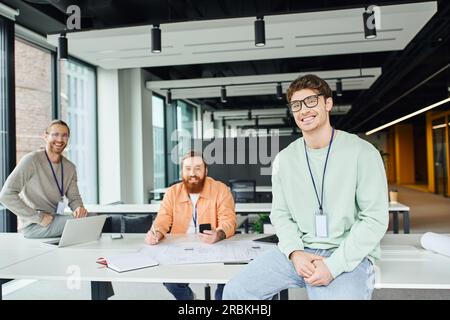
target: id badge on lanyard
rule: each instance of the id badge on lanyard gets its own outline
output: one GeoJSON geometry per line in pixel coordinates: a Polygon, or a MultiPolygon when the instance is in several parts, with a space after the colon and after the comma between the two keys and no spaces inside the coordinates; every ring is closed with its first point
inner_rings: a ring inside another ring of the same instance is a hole
{"type": "Polygon", "coordinates": [[[327,215],[323,213],[323,202],[324,204],[323,198],[324,190],[325,174],[327,166],[328,160],[329,155],[333,140],[334,132],[334,128],[332,128],[332,131],[326,157],[325,162],[322,179],[321,197],[320,198],[317,190],[316,185],[312,172],[310,164],[305,140],[304,141],[304,145],[305,155],[310,175],[311,179],[318,202],[319,208],[315,215],[315,236],[317,237],[324,238],[328,237],[328,226],[327,215]]]}
{"type": "Polygon", "coordinates": [[[62,197],[60,201],[58,202],[56,214],[63,215],[66,207],[68,206],[68,201],[66,197],[62,197]]]}
{"type": "Polygon", "coordinates": [[[315,231],[316,237],[328,237],[328,227],[327,216],[320,211],[318,211],[315,216],[315,231]]]}
{"type": "Polygon", "coordinates": [[[61,197],[57,205],[57,207],[56,214],[63,215],[68,202],[67,198],[64,195],[64,174],[63,161],[61,158],[61,185],[59,184],[55,171],[53,167],[46,151],[45,150],[45,154],[47,158],[53,177],[61,197]]]}

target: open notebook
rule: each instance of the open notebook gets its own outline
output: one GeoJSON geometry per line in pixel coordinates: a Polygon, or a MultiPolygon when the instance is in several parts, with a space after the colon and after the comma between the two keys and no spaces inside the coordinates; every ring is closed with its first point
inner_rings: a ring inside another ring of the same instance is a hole
{"type": "Polygon", "coordinates": [[[146,255],[136,252],[137,253],[121,254],[122,255],[109,256],[105,258],[107,267],[117,272],[123,272],[145,268],[150,267],[156,266],[160,263],[152,258],[146,255]]]}

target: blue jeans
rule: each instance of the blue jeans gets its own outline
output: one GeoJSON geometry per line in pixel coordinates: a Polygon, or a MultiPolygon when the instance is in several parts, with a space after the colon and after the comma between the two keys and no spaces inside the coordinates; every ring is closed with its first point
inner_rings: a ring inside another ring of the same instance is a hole
{"type": "MultiPolygon", "coordinates": [[[[194,300],[194,294],[190,287],[188,283],[163,283],[164,285],[173,296],[178,300],[194,300]]],[[[215,300],[222,300],[222,295],[224,288],[225,284],[218,284],[217,288],[215,292],[215,300]]]]}
{"type": "MultiPolygon", "coordinates": [[[[374,267],[367,257],[351,272],[345,272],[338,276],[327,286],[311,286],[305,282],[302,276],[298,275],[291,261],[277,248],[268,252],[257,258],[250,263],[239,273],[227,283],[224,289],[223,296],[223,300],[261,300],[270,299],[276,294],[284,289],[297,287],[306,288],[309,299],[319,300],[344,299],[367,300],[371,299],[374,287],[375,277],[374,267]]],[[[332,252],[327,250],[313,249],[306,248],[305,251],[326,257],[330,256],[332,252]]]]}

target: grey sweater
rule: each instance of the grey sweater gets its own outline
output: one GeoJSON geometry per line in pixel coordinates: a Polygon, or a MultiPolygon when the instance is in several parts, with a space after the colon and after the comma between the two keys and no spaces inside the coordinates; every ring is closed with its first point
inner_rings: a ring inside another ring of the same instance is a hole
{"type": "MultiPolygon", "coordinates": [[[[39,223],[42,218],[42,214],[35,211],[39,209],[52,214],[56,213],[58,203],[61,197],[46,156],[44,150],[39,150],[28,154],[23,157],[7,179],[0,193],[0,202],[11,211],[18,216],[19,223],[18,226],[19,231],[33,223],[39,223]]],[[[77,184],[76,168],[74,164],[64,157],[62,158],[64,173],[64,193],[68,200],[68,204],[72,211],[83,205],[77,184]]],[[[56,164],[52,163],[59,185],[61,185],[61,163],[56,164]]]]}

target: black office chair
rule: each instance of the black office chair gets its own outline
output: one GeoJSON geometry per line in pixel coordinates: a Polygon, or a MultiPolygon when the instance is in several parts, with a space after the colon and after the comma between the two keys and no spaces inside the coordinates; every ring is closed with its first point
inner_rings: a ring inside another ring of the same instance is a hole
{"type": "Polygon", "coordinates": [[[169,184],[169,188],[170,187],[183,181],[181,180],[177,180],[169,184]]]}
{"type": "Polygon", "coordinates": [[[229,180],[229,184],[235,203],[252,203],[256,202],[256,180],[229,180]]]}

